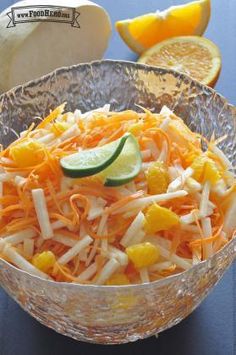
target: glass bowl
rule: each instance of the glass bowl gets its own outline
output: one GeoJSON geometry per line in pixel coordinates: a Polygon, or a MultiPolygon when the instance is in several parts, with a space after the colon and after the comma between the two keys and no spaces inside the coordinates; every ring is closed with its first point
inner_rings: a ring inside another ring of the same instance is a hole
{"type": "MultiPolygon", "coordinates": [[[[156,334],[178,323],[195,309],[217,283],[236,257],[236,239],[234,239],[210,259],[197,265],[182,273],[149,284],[125,286],[97,286],[60,283],[43,280],[20,270],[0,259],[0,284],[13,299],[25,310],[43,324],[58,332],[75,339],[90,342],[112,344],[129,342],[156,334]]],[[[89,64],[82,64],[66,68],[61,68],[46,76],[13,89],[0,97],[1,143],[5,146],[15,139],[15,134],[26,128],[33,121],[38,121],[37,116],[45,116],[52,108],[67,100],[67,109],[72,110],[78,108],[85,112],[101,106],[109,102],[113,110],[137,109],[136,104],[158,112],[164,104],[186,121],[190,128],[209,137],[214,130],[216,136],[227,134],[227,138],[220,146],[235,166],[236,160],[236,108],[229,104],[226,100],[211,89],[202,85],[186,76],[173,71],[123,61],[100,61],[89,64]]]]}

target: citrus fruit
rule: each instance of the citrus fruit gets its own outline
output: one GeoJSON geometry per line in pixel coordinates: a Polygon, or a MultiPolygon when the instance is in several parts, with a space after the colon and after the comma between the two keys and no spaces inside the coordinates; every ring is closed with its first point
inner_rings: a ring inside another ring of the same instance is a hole
{"type": "Polygon", "coordinates": [[[198,36],[185,36],[181,37],[175,37],[164,41],[151,48],[140,57],[139,62],[147,64],[175,70],[184,73],[208,86],[214,86],[218,78],[221,68],[221,56],[218,47],[211,41],[205,38],[198,36]]]}
{"type": "Polygon", "coordinates": [[[55,255],[50,251],[44,251],[40,254],[35,254],[32,260],[32,264],[40,270],[46,273],[53,267],[56,261],[55,255]]]}
{"type": "Polygon", "coordinates": [[[154,162],[148,169],[146,176],[148,186],[148,190],[149,194],[158,194],[165,193],[167,190],[169,180],[167,168],[163,162],[154,162]]]}
{"type": "Polygon", "coordinates": [[[130,137],[130,133],[124,135],[120,138],[114,141],[103,146],[85,150],[63,157],[60,161],[61,166],[63,171],[65,175],[74,178],[79,177],[83,177],[93,175],[103,170],[113,162],[118,156],[122,150],[128,137],[130,137]]]}
{"type": "Polygon", "coordinates": [[[162,230],[167,230],[171,228],[179,223],[179,216],[167,208],[160,206],[156,204],[152,204],[148,209],[145,215],[144,227],[147,232],[148,233],[152,234],[162,230]]]}
{"type": "Polygon", "coordinates": [[[26,140],[24,140],[14,145],[10,148],[10,155],[19,168],[23,168],[33,166],[42,162],[44,155],[44,148],[42,144],[30,138],[26,140]]]}
{"type": "Polygon", "coordinates": [[[191,167],[194,171],[193,176],[196,180],[202,183],[208,181],[213,185],[214,185],[221,179],[221,175],[219,170],[215,162],[210,158],[204,155],[201,155],[194,159],[193,163],[192,163],[191,167]]]}
{"type": "Polygon", "coordinates": [[[99,174],[101,178],[106,186],[117,186],[125,184],[133,180],[139,173],[141,169],[142,161],[141,155],[138,144],[135,138],[131,133],[125,143],[123,148],[120,154],[114,162],[99,174]]]}
{"type": "Polygon", "coordinates": [[[130,246],[126,248],[126,252],[129,258],[132,262],[136,268],[141,268],[149,266],[153,264],[159,259],[160,253],[158,247],[148,242],[144,242],[146,243],[142,243],[130,246]]]}
{"type": "Polygon", "coordinates": [[[128,19],[116,22],[116,28],[121,37],[128,46],[135,52],[140,54],[157,43],[174,36],[199,35],[203,34],[208,24],[211,11],[211,4],[210,0],[200,0],[177,6],[173,6],[163,11],[157,11],[154,13],[149,13],[132,19],[128,19]]]}

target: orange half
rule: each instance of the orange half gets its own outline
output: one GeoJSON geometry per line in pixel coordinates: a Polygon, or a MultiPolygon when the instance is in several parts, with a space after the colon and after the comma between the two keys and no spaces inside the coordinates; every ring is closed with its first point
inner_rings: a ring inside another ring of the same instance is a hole
{"type": "Polygon", "coordinates": [[[217,46],[211,41],[205,38],[198,36],[185,36],[181,37],[175,37],[159,43],[148,50],[140,57],[138,61],[145,64],[157,66],[179,71],[197,80],[206,85],[213,87],[215,84],[219,76],[221,68],[221,55],[217,46]]]}

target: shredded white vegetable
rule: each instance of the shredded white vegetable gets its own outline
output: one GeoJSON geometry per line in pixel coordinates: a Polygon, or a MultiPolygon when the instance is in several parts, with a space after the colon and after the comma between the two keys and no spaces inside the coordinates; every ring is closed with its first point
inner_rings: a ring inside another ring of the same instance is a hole
{"type": "Polygon", "coordinates": [[[142,267],[139,271],[140,277],[142,283],[146,283],[150,282],[150,280],[148,270],[145,266],[143,269],[142,267]]]}
{"type": "Polygon", "coordinates": [[[98,236],[103,235],[103,232],[107,222],[108,215],[104,213],[101,218],[98,228],[97,233],[98,236]]]}
{"type": "Polygon", "coordinates": [[[53,239],[54,240],[66,246],[70,247],[74,247],[77,243],[77,241],[71,238],[69,238],[61,234],[57,233],[55,233],[53,239]]]}
{"type": "Polygon", "coordinates": [[[97,270],[97,265],[95,261],[94,263],[93,263],[80,274],[77,280],[78,283],[89,280],[90,279],[96,274],[97,270]]]}
{"type": "Polygon", "coordinates": [[[93,239],[89,236],[87,234],[87,236],[80,240],[70,249],[58,259],[58,263],[63,265],[67,263],[71,260],[82,250],[92,243],[93,239]]]}
{"type": "Polygon", "coordinates": [[[229,233],[233,232],[236,227],[236,193],[234,193],[232,197],[229,205],[226,211],[225,216],[223,230],[227,235],[227,237],[229,237],[229,233]]]}
{"type": "Polygon", "coordinates": [[[40,277],[44,279],[51,279],[48,275],[44,273],[35,267],[17,252],[15,248],[12,247],[8,244],[6,244],[3,250],[3,253],[10,261],[21,269],[33,275],[40,277]]]}
{"type": "MultiPolygon", "coordinates": [[[[216,207],[216,206],[212,201],[208,200],[208,210],[209,208],[214,210],[216,207]]],[[[194,195],[196,199],[198,202],[199,204],[200,202],[202,198],[202,197],[201,193],[197,193],[199,192],[195,193],[195,195],[194,195]]]]}
{"type": "Polygon", "coordinates": [[[101,254],[104,255],[102,256],[107,255],[108,249],[108,240],[107,238],[103,238],[101,241],[101,254]]]}
{"type": "Polygon", "coordinates": [[[88,247],[84,249],[79,252],[78,256],[80,260],[81,261],[86,262],[86,261],[88,257],[89,247],[88,247]]]}
{"type": "Polygon", "coordinates": [[[15,176],[14,180],[16,185],[21,187],[22,186],[24,185],[27,180],[27,179],[21,176],[17,176],[19,175],[15,176]]]}
{"type": "MultiPolygon", "coordinates": [[[[212,235],[212,229],[211,220],[208,216],[208,218],[202,218],[201,220],[201,224],[203,232],[205,238],[213,236],[212,235]]],[[[205,260],[213,255],[213,251],[212,242],[210,243],[206,243],[208,244],[203,245],[203,249],[205,256],[205,260]]]]}
{"type": "Polygon", "coordinates": [[[101,216],[104,212],[104,208],[106,204],[106,202],[105,200],[101,198],[97,198],[93,196],[89,196],[89,199],[91,207],[88,214],[87,220],[90,221],[101,216]]]}
{"type": "Polygon", "coordinates": [[[184,225],[185,224],[191,224],[195,222],[197,218],[197,220],[198,220],[204,217],[207,217],[212,215],[213,211],[209,206],[208,208],[205,215],[201,215],[199,210],[195,210],[190,212],[189,214],[184,215],[180,217],[180,223],[184,225]]]}
{"type": "MultiPolygon", "coordinates": [[[[5,157],[1,157],[0,159],[0,163],[2,163],[12,166],[16,165],[15,164],[15,162],[11,159],[5,157]]],[[[4,172],[4,169],[3,170],[4,172]]]]}
{"type": "Polygon", "coordinates": [[[160,254],[161,256],[169,261],[171,261],[175,264],[182,269],[186,270],[190,268],[191,268],[192,264],[190,261],[186,261],[186,260],[173,253],[170,253],[170,245],[167,243],[170,242],[160,237],[152,237],[154,238],[149,238],[150,241],[159,248],[160,254]]]}
{"type": "Polygon", "coordinates": [[[144,220],[144,214],[141,212],[139,212],[136,217],[131,224],[124,235],[120,241],[120,244],[126,247],[131,243],[133,237],[135,237],[142,227],[144,220]]]}
{"type": "Polygon", "coordinates": [[[62,142],[72,137],[80,134],[80,131],[78,127],[77,123],[73,125],[61,134],[60,138],[60,142],[61,140],[62,142]]]}
{"type": "Polygon", "coordinates": [[[212,187],[212,191],[218,195],[218,196],[222,197],[226,196],[227,192],[227,187],[223,179],[221,179],[215,184],[216,185],[212,187]]]}
{"type": "Polygon", "coordinates": [[[36,140],[39,141],[37,142],[44,144],[46,144],[54,140],[55,138],[55,134],[53,133],[49,133],[45,135],[44,135],[36,140]]]}
{"type": "Polygon", "coordinates": [[[168,193],[166,193],[140,198],[128,203],[123,207],[113,212],[113,214],[121,213],[126,212],[133,209],[140,208],[142,209],[152,203],[156,203],[173,199],[185,196],[188,194],[185,190],[179,190],[179,191],[168,193]]]}
{"type": "Polygon", "coordinates": [[[132,239],[129,243],[128,246],[138,244],[142,242],[143,242],[144,238],[145,240],[146,233],[142,230],[140,230],[132,239]]]}
{"type": "Polygon", "coordinates": [[[194,193],[194,192],[198,192],[202,190],[202,185],[194,179],[191,177],[190,177],[186,179],[186,186],[189,192],[194,193]]]}
{"type": "Polygon", "coordinates": [[[171,166],[169,167],[168,168],[168,174],[171,182],[172,181],[173,181],[177,178],[178,178],[179,175],[179,171],[175,168],[177,167],[171,166]]]}
{"type": "Polygon", "coordinates": [[[14,233],[10,235],[0,238],[0,249],[1,251],[1,247],[7,243],[13,245],[15,245],[22,242],[26,239],[29,239],[35,237],[37,233],[34,230],[30,229],[26,229],[19,232],[14,233]]]}
{"type": "Polygon", "coordinates": [[[225,167],[230,170],[233,170],[233,167],[231,163],[224,153],[223,152],[223,151],[218,148],[215,144],[210,144],[209,147],[210,150],[217,155],[225,167]]]}
{"type": "Polygon", "coordinates": [[[114,258],[121,264],[119,265],[126,266],[128,263],[128,258],[127,254],[116,248],[112,246],[108,246],[108,254],[109,258],[114,258]]]}
{"type": "Polygon", "coordinates": [[[204,185],[203,184],[202,196],[201,198],[199,210],[200,214],[202,217],[206,217],[208,214],[208,205],[209,201],[210,189],[211,186],[209,181],[206,181],[204,185]]]}
{"type": "Polygon", "coordinates": [[[33,257],[34,251],[34,240],[32,239],[24,239],[23,244],[23,252],[24,256],[28,259],[31,259],[33,257]]]}
{"type": "Polygon", "coordinates": [[[197,226],[189,224],[181,224],[181,229],[195,234],[199,234],[199,228],[197,226]]]}
{"type": "Polygon", "coordinates": [[[97,285],[101,285],[105,283],[114,272],[120,267],[120,264],[114,257],[107,262],[101,271],[96,282],[97,285]]]}
{"type": "Polygon", "coordinates": [[[94,258],[97,252],[98,246],[99,248],[100,240],[98,239],[97,238],[94,242],[90,252],[86,261],[85,264],[86,267],[90,265],[90,264],[94,258]]]}
{"type": "Polygon", "coordinates": [[[53,231],[49,218],[46,202],[45,198],[44,191],[43,189],[33,189],[32,191],[32,195],[35,209],[41,231],[42,237],[45,239],[49,239],[53,237],[53,231]]]}
{"type": "Polygon", "coordinates": [[[147,149],[150,150],[151,154],[151,155],[155,161],[157,160],[160,154],[159,149],[157,147],[156,142],[155,144],[154,140],[151,139],[147,141],[146,144],[145,143],[147,149]]]}
{"type": "Polygon", "coordinates": [[[166,270],[174,265],[176,265],[169,261],[163,261],[165,262],[160,262],[152,265],[152,266],[149,267],[149,270],[152,272],[158,271],[160,272],[164,270],[166,270]]]}
{"type": "Polygon", "coordinates": [[[65,225],[62,221],[58,220],[59,221],[56,221],[52,223],[51,222],[51,226],[53,230],[60,229],[64,227],[65,227],[65,225]]]}
{"type": "Polygon", "coordinates": [[[74,112],[74,115],[75,121],[78,121],[81,117],[82,114],[80,110],[78,109],[77,108],[74,112]]]}
{"type": "Polygon", "coordinates": [[[170,260],[174,263],[179,267],[185,270],[187,270],[192,267],[192,264],[189,262],[188,262],[182,258],[175,254],[170,254],[169,250],[167,250],[164,248],[160,246],[159,245],[160,255],[163,257],[170,260]]]}
{"type": "Polygon", "coordinates": [[[171,120],[171,118],[170,117],[166,117],[162,122],[159,127],[164,131],[166,131],[171,120]]]}
{"type": "Polygon", "coordinates": [[[201,261],[201,253],[196,250],[193,251],[192,260],[192,264],[195,265],[199,264],[201,261]]]}
{"type": "Polygon", "coordinates": [[[162,162],[166,162],[168,150],[168,147],[166,142],[163,142],[162,148],[158,158],[158,161],[162,162]]]}
{"type": "Polygon", "coordinates": [[[189,167],[185,170],[184,170],[182,174],[169,184],[168,189],[167,187],[167,192],[172,192],[182,189],[187,179],[192,176],[193,172],[193,169],[189,167]]]}
{"type": "Polygon", "coordinates": [[[84,236],[86,236],[87,232],[86,234],[86,229],[83,223],[81,223],[80,226],[79,234],[82,239],[84,236]]]}
{"type": "Polygon", "coordinates": [[[0,176],[0,182],[5,182],[9,181],[13,179],[18,175],[24,175],[24,172],[21,172],[17,171],[19,172],[15,172],[9,173],[10,172],[5,173],[1,173],[0,176]]]}

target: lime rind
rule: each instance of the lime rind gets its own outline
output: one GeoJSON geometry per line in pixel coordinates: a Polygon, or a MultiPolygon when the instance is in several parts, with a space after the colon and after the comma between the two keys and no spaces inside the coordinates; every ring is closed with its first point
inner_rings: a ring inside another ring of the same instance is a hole
{"type": "Polygon", "coordinates": [[[121,152],[127,140],[130,136],[130,133],[126,133],[126,134],[117,140],[100,147],[95,148],[82,151],[62,158],[60,162],[61,167],[63,171],[64,175],[72,178],[76,178],[89,176],[97,174],[105,169],[117,159],[121,152]]]}
{"type": "Polygon", "coordinates": [[[133,180],[139,173],[141,169],[142,163],[142,159],[138,143],[135,137],[131,133],[126,141],[120,154],[114,162],[108,167],[99,174],[104,181],[104,185],[113,187],[122,185],[127,183],[133,180]]]}

